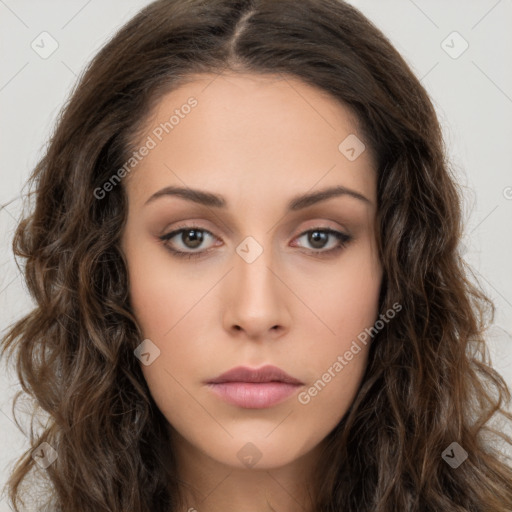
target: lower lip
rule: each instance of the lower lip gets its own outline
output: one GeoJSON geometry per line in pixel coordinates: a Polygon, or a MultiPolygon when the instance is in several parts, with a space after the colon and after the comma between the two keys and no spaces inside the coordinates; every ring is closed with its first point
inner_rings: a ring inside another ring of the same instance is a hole
{"type": "Polygon", "coordinates": [[[299,386],[294,384],[279,382],[256,383],[240,382],[227,382],[223,383],[209,383],[208,385],[211,390],[227,402],[240,407],[250,409],[261,409],[271,407],[285,400],[295,392],[299,386]]]}

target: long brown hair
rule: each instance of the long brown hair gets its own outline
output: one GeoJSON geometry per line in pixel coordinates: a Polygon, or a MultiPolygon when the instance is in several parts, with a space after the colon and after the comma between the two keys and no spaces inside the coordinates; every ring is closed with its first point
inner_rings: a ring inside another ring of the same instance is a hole
{"type": "Polygon", "coordinates": [[[366,372],[357,396],[338,426],[329,434],[315,486],[316,512],[472,511],[503,512],[512,510],[512,469],[496,447],[498,439],[509,447],[512,440],[490,424],[496,413],[512,421],[504,406],[510,401],[510,390],[488,361],[484,330],[494,316],[494,306],[472,279],[458,249],[462,226],[460,193],[450,171],[439,123],[428,95],[401,56],[379,30],[355,8],[339,0],[159,0],[149,5],[118,31],[90,63],[64,109],[45,154],[31,176],[35,203],[18,225],[13,244],[15,254],[25,260],[24,276],[36,308],[12,326],[2,341],[2,352],[13,358],[24,393],[33,398],[34,407],[49,419],[39,432],[30,431],[31,448],[19,459],[6,486],[14,509],[36,491],[22,492],[23,483],[38,475],[46,479],[46,505],[55,511],[150,512],[177,510],[179,482],[165,420],[151,396],[133,349],[143,340],[129,302],[129,281],[119,242],[126,218],[127,200],[122,182],[100,198],[95,194],[132,155],[139,129],[158,100],[197,73],[219,73],[225,70],[296,77],[332,95],[355,112],[367,144],[378,157],[378,248],[384,271],[380,302],[382,312],[400,303],[403,310],[372,341],[366,372]],[[59,456],[41,472],[32,454],[45,441],[59,456]],[[448,464],[442,453],[456,442],[469,456],[456,468],[448,464]]]}

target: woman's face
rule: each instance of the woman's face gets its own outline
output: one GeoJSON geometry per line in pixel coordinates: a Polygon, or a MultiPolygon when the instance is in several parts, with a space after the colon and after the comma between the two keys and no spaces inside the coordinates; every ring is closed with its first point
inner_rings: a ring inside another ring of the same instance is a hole
{"type": "Polygon", "coordinates": [[[193,82],[163,96],[140,141],[136,167],[125,180],[130,208],[122,242],[128,265],[132,306],[146,341],[138,357],[153,398],[168,421],[176,441],[189,455],[199,454],[233,467],[278,468],[311,453],[343,417],[355,396],[366,365],[369,346],[356,338],[376,321],[382,273],[375,242],[376,172],[369,148],[365,150],[350,111],[325,94],[295,79],[253,75],[198,75],[193,82]],[[277,373],[262,375],[259,383],[250,382],[250,374],[235,375],[231,383],[209,383],[237,366],[257,370],[269,364],[279,368],[297,381],[287,385],[277,373]],[[318,195],[324,190],[340,187],[337,194],[318,195]]]}

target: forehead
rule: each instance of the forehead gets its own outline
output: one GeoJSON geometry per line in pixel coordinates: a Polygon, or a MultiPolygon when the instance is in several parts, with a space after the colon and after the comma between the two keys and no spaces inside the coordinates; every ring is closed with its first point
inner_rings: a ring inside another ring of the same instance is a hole
{"type": "Polygon", "coordinates": [[[366,147],[354,161],[347,158],[345,141],[362,143],[363,137],[360,132],[357,118],[351,109],[322,90],[289,76],[245,74],[201,74],[190,77],[187,83],[161,97],[144,123],[142,133],[134,147],[136,151],[145,145],[152,147],[137,164],[128,181],[133,183],[132,192],[138,196],[152,194],[157,188],[174,184],[212,190],[231,190],[235,195],[243,192],[264,193],[294,191],[301,192],[314,186],[316,182],[323,186],[341,184],[355,189],[371,199],[375,198],[375,168],[370,147],[366,147]]]}

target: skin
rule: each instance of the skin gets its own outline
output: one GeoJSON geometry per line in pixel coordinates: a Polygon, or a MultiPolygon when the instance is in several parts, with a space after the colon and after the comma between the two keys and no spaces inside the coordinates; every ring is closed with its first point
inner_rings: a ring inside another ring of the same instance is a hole
{"type": "Polygon", "coordinates": [[[154,128],[194,96],[199,104],[142,159],[125,181],[130,211],[121,241],[129,269],[131,302],[142,332],[161,352],[149,366],[140,364],[153,398],[168,421],[179,468],[185,506],[203,512],[233,510],[248,512],[270,510],[267,501],[279,512],[295,511],[306,502],[305,487],[313,478],[312,469],[324,439],[340,421],[356,396],[367,362],[368,344],[307,404],[300,403],[297,395],[313,386],[366,327],[370,328],[378,317],[378,298],[383,274],[375,243],[376,183],[375,163],[369,147],[351,162],[337,147],[350,133],[361,137],[352,111],[322,91],[290,77],[232,74],[195,76],[191,82],[162,97],[146,125],[141,145],[154,128]],[[264,409],[245,409],[227,403],[214,395],[204,382],[240,364],[257,369],[266,364],[276,365],[305,384],[283,403],[264,409]],[[164,195],[146,203],[154,193],[170,185],[188,187],[223,195],[228,205],[225,209],[201,205],[176,196],[164,195]],[[296,211],[285,211],[290,198],[340,184],[366,197],[368,202],[344,194],[296,211]],[[353,237],[340,251],[323,256],[327,250],[340,245],[332,234],[316,241],[303,233],[312,228],[331,228],[353,237]],[[264,251],[249,264],[235,249],[250,235],[264,251]],[[184,225],[205,228],[202,241],[179,234],[165,243],[159,237],[184,225]],[[248,467],[236,454],[250,441],[262,456],[256,465],[248,467]],[[178,258],[168,248],[191,252],[210,251],[195,259],[178,258]]]}

